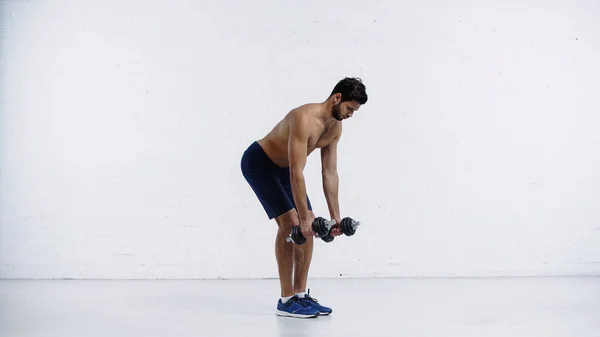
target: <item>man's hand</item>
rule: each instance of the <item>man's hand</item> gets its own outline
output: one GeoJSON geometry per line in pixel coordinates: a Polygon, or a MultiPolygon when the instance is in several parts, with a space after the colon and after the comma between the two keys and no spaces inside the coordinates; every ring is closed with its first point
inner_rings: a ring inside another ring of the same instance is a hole
{"type": "Polygon", "coordinates": [[[340,227],[341,221],[341,219],[335,219],[336,223],[332,228],[330,232],[331,236],[334,237],[338,236],[343,234],[341,230],[341,225],[340,227]]]}
{"type": "Polygon", "coordinates": [[[307,214],[307,218],[303,220],[301,218],[300,223],[300,228],[302,233],[305,238],[307,238],[315,236],[315,234],[313,230],[312,229],[312,224],[315,218],[315,217],[312,213],[308,215],[307,214]]]}

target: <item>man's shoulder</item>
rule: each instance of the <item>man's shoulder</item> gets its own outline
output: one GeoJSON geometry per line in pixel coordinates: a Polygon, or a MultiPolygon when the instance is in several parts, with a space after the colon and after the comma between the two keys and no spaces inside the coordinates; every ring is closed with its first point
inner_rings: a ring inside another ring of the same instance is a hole
{"type": "Polygon", "coordinates": [[[297,107],[291,110],[288,115],[291,123],[304,124],[310,122],[314,117],[313,112],[317,105],[313,103],[308,103],[297,107]]]}
{"type": "Polygon", "coordinates": [[[302,105],[301,105],[294,108],[290,111],[292,112],[300,114],[305,114],[309,115],[317,109],[319,105],[316,103],[307,103],[302,105]]]}

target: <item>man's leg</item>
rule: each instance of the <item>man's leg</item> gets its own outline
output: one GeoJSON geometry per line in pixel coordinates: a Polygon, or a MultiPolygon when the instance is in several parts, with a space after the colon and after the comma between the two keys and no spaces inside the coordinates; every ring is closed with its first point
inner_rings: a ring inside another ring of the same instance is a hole
{"type": "Polygon", "coordinates": [[[314,241],[314,237],[309,237],[304,244],[300,245],[294,245],[294,290],[293,288],[295,294],[307,292],[306,291],[308,274],[312,258],[314,241]]]}
{"type": "MultiPolygon", "coordinates": [[[[308,274],[312,258],[314,242],[314,237],[308,237],[303,245],[294,245],[294,294],[303,293],[306,291],[308,274]]],[[[294,209],[293,214],[294,225],[299,225],[299,220],[293,199],[293,194],[291,185],[289,168],[279,169],[277,173],[279,179],[289,199],[293,204],[294,209]]],[[[308,196],[306,198],[309,211],[312,213],[312,205],[308,196]]]]}
{"type": "MultiPolygon", "coordinates": [[[[306,318],[313,318],[319,316],[319,310],[313,306],[304,299],[300,299],[294,289],[293,279],[294,265],[296,251],[295,244],[286,241],[286,237],[290,234],[292,227],[298,225],[299,221],[297,213],[295,209],[285,211],[282,215],[275,217],[278,225],[278,229],[275,246],[281,289],[281,297],[277,307],[277,315],[306,318]]],[[[306,276],[303,281],[306,283],[306,276]]]]}
{"type": "Polygon", "coordinates": [[[292,296],[294,294],[302,293],[306,291],[307,279],[313,252],[314,238],[310,236],[303,245],[298,245],[286,242],[285,239],[290,233],[293,226],[300,225],[296,209],[293,209],[276,218],[275,218],[279,228],[276,237],[276,255],[280,278],[282,297],[292,296]],[[292,281],[292,274],[293,276],[293,284],[292,281]]]}
{"type": "Polygon", "coordinates": [[[286,242],[286,237],[290,234],[291,228],[299,223],[297,214],[292,201],[289,197],[277,174],[280,169],[271,161],[258,143],[254,142],[243,154],[241,162],[241,168],[243,175],[255,193],[270,219],[275,219],[278,225],[278,230],[275,241],[275,252],[280,282],[280,288],[281,297],[277,304],[277,314],[283,316],[299,317],[304,318],[315,317],[319,316],[319,311],[295,295],[293,285],[294,244],[286,242]]]}
{"type": "Polygon", "coordinates": [[[275,243],[275,251],[278,268],[281,291],[281,297],[289,297],[295,294],[293,286],[294,256],[294,245],[290,243],[286,242],[286,237],[291,233],[291,228],[298,223],[296,211],[293,209],[275,218],[278,226],[275,243]]]}
{"type": "MultiPolygon", "coordinates": [[[[303,245],[294,245],[294,285],[293,289],[295,294],[306,294],[307,288],[307,282],[310,265],[312,260],[314,243],[314,237],[309,237],[303,245]]],[[[278,170],[277,174],[281,183],[284,188],[289,200],[293,201],[293,194],[290,179],[289,168],[287,169],[278,170]]],[[[305,296],[306,300],[308,300],[315,309],[319,311],[320,315],[328,315],[332,313],[332,309],[318,303],[318,301],[310,296],[305,296]]],[[[309,211],[312,213],[312,206],[309,198],[307,195],[307,203],[309,211]]]]}

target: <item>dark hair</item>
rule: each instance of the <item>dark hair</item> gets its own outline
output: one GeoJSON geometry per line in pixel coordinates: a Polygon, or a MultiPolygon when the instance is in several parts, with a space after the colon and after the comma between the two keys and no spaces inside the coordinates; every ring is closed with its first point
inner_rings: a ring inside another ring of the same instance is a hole
{"type": "Polygon", "coordinates": [[[334,88],[330,96],[331,96],[337,93],[340,93],[342,97],[341,102],[354,100],[363,105],[367,102],[368,98],[365,86],[360,78],[354,78],[346,77],[338,82],[334,88]]]}

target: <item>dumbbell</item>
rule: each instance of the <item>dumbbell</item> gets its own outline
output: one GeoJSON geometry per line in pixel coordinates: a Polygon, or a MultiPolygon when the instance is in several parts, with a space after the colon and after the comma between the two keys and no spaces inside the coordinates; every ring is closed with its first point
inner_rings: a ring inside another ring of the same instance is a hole
{"type": "Polygon", "coordinates": [[[356,228],[360,225],[360,221],[355,220],[349,217],[345,217],[347,218],[342,219],[340,226],[341,226],[342,233],[346,235],[347,236],[351,236],[355,234],[356,230],[356,228]]]}
{"type": "MultiPolygon", "coordinates": [[[[340,228],[343,234],[347,236],[351,236],[355,234],[356,230],[356,228],[360,225],[360,221],[355,220],[349,217],[347,217],[342,219],[340,224],[340,228]]],[[[331,236],[331,231],[324,236],[323,235],[322,240],[329,243],[330,242],[334,240],[334,236],[331,236]]]]}
{"type": "MultiPolygon", "coordinates": [[[[335,220],[327,220],[322,217],[316,217],[312,224],[312,229],[317,235],[317,237],[323,237],[329,235],[330,232],[333,225],[335,225],[335,220]]],[[[301,245],[306,242],[306,238],[302,234],[300,226],[294,226],[290,234],[286,239],[287,242],[292,242],[301,245]]]]}

